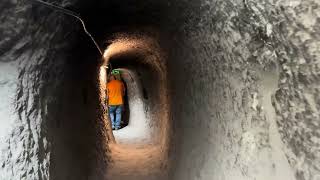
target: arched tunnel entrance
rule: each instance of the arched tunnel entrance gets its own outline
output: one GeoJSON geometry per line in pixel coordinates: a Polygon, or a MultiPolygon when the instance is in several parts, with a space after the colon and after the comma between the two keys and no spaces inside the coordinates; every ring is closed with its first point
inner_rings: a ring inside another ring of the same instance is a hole
{"type": "Polygon", "coordinates": [[[318,180],[320,172],[319,119],[320,115],[319,82],[320,37],[319,33],[320,3],[316,0],[299,0],[295,1],[271,0],[256,1],[250,0],[200,0],[196,1],[178,0],[163,1],[101,0],[51,0],[45,1],[79,13],[104,54],[100,54],[91,40],[83,31],[82,25],[75,18],[55,11],[32,0],[8,0],[0,4],[0,36],[0,143],[0,180],[37,179],[68,180],[135,179],[205,180],[209,179],[224,180],[270,180],[318,180]],[[128,125],[119,131],[112,131],[105,106],[105,88],[108,63],[124,72],[123,77],[128,89],[129,119],[128,125]]]}
{"type": "MultiPolygon", "coordinates": [[[[104,54],[105,61],[102,67],[109,63],[111,68],[119,70],[122,78],[126,85],[126,89],[128,97],[128,104],[124,111],[129,111],[129,121],[127,126],[112,132],[115,138],[116,144],[109,144],[112,163],[110,163],[107,174],[107,179],[168,179],[167,158],[169,125],[168,120],[168,107],[167,80],[163,55],[160,54],[160,49],[156,45],[153,39],[143,36],[137,37],[123,36],[118,39],[115,39],[107,48],[104,54]]],[[[102,86],[107,82],[102,81],[102,86]]],[[[106,91],[102,88],[102,93],[106,91]]]]}
{"type": "Polygon", "coordinates": [[[156,45],[151,38],[141,36],[140,38],[132,38],[128,37],[115,40],[106,50],[104,54],[105,61],[103,67],[110,62],[112,68],[120,70],[122,78],[127,86],[128,100],[128,106],[130,111],[129,122],[129,126],[120,132],[123,132],[131,129],[135,131],[135,133],[131,132],[130,137],[135,135],[145,136],[144,141],[149,141],[148,138],[157,141],[168,138],[161,136],[167,133],[163,131],[168,129],[168,110],[167,77],[166,68],[161,50],[156,45]]]}

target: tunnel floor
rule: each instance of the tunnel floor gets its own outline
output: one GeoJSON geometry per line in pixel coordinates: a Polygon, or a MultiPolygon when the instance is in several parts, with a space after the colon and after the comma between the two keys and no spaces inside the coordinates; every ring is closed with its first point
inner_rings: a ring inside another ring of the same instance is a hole
{"type": "Polygon", "coordinates": [[[160,149],[157,145],[121,144],[110,144],[111,154],[111,162],[107,171],[107,179],[118,180],[130,179],[131,180],[159,180],[166,179],[163,164],[164,160],[162,158],[161,154],[160,149]]]}
{"type": "MultiPolygon", "coordinates": [[[[117,142],[113,144],[109,144],[110,149],[111,153],[111,162],[107,171],[107,179],[118,180],[128,179],[133,180],[159,180],[166,179],[163,171],[161,167],[164,161],[161,155],[161,147],[158,145],[152,142],[149,136],[150,134],[150,127],[149,130],[146,126],[147,122],[143,117],[146,115],[140,113],[140,117],[135,117],[138,119],[132,119],[131,123],[127,126],[117,131],[113,131],[116,141],[117,142]]],[[[134,110],[137,105],[139,109],[139,103],[131,108],[134,110]]]]}

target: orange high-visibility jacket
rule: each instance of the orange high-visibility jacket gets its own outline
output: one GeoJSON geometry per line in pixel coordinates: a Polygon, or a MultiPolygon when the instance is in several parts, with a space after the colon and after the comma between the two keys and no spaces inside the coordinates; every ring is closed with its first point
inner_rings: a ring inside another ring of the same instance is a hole
{"type": "Polygon", "coordinates": [[[123,97],[125,90],[124,84],[121,81],[117,80],[113,80],[108,83],[107,82],[108,99],[108,104],[111,105],[123,105],[123,97]]]}

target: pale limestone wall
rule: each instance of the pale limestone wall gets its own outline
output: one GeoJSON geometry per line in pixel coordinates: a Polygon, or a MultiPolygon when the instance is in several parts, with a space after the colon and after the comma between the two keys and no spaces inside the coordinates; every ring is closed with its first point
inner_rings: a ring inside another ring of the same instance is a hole
{"type": "Polygon", "coordinates": [[[173,97],[173,121],[177,123],[174,131],[178,137],[174,145],[178,148],[172,157],[176,163],[173,166],[173,179],[224,179],[228,180],[237,179],[286,179],[313,180],[319,178],[319,122],[319,23],[319,2],[313,1],[201,1],[196,9],[194,14],[186,12],[188,19],[185,26],[181,28],[183,38],[177,40],[173,46],[174,50],[171,58],[177,61],[169,61],[172,74],[170,79],[175,93],[173,97]]]}
{"type": "Polygon", "coordinates": [[[0,66],[1,73],[0,82],[0,96],[1,102],[0,111],[1,117],[0,122],[1,126],[0,149],[0,180],[45,179],[74,179],[101,178],[101,173],[105,172],[105,156],[107,152],[107,145],[100,142],[106,137],[101,125],[97,87],[97,56],[88,64],[88,57],[79,55],[72,49],[79,26],[74,20],[52,12],[45,8],[32,4],[28,1],[13,1],[2,2],[0,6],[1,12],[0,18],[2,22],[0,26],[1,37],[0,44],[0,66]],[[65,27],[70,25],[70,29],[65,27]],[[85,77],[85,73],[90,74],[85,77]],[[77,61],[72,60],[74,57],[77,61]]]}

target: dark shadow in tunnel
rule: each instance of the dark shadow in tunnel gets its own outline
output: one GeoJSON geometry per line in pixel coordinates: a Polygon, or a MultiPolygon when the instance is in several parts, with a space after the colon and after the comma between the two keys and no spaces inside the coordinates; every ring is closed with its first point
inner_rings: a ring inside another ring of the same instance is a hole
{"type": "Polygon", "coordinates": [[[148,93],[146,87],[145,87],[143,82],[144,82],[142,77],[142,73],[141,75],[140,71],[137,71],[138,76],[141,83],[142,88],[141,86],[142,90],[142,95],[144,99],[144,100],[148,100],[148,93]]]}
{"type": "Polygon", "coordinates": [[[122,116],[121,127],[122,128],[126,127],[129,123],[130,113],[130,108],[129,103],[127,83],[123,80],[122,81],[125,87],[126,91],[125,90],[124,101],[124,108],[122,116]]]}
{"type": "MultiPolygon", "coordinates": [[[[95,163],[105,158],[104,156],[106,149],[102,144],[105,140],[103,136],[104,132],[101,122],[102,112],[99,107],[99,91],[97,87],[97,68],[100,62],[91,60],[98,57],[92,58],[96,49],[87,48],[86,43],[82,44],[74,47],[73,52],[79,49],[85,49],[79,53],[70,53],[74,56],[65,60],[63,67],[58,66],[63,72],[64,76],[60,76],[56,74],[50,78],[59,78],[55,85],[62,88],[56,89],[52,88],[53,84],[51,79],[43,79],[43,82],[48,82],[40,92],[50,89],[50,95],[55,99],[47,106],[48,110],[47,118],[44,125],[46,133],[48,133],[48,141],[51,146],[50,157],[50,179],[82,179],[84,173],[78,173],[81,171],[88,171],[85,176],[90,176],[89,173],[93,172],[95,163]]],[[[51,66],[49,73],[54,74],[56,69],[51,66]]]]}

